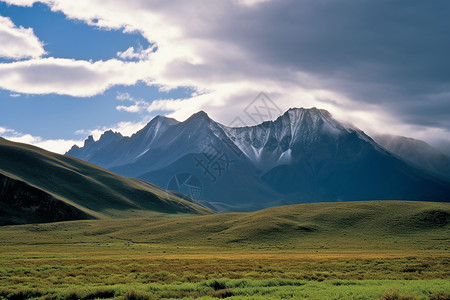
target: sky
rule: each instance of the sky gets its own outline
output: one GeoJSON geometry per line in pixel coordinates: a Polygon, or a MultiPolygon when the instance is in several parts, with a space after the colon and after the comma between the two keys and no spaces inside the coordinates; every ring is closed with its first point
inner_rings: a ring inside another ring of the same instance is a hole
{"type": "MultiPolygon", "coordinates": [[[[88,134],[98,139],[101,133],[109,129],[130,135],[141,128],[156,115],[166,115],[182,121],[199,110],[204,110],[215,120],[228,126],[237,118],[245,118],[245,110],[262,92],[282,111],[295,107],[316,107],[329,110],[337,119],[357,127],[370,134],[386,133],[414,137],[436,145],[450,144],[450,2],[445,0],[427,1],[405,0],[314,0],[194,0],[190,1],[136,0],[42,0],[0,0],[0,136],[17,141],[33,144],[62,154],[75,144],[82,145],[88,134]]],[[[246,119],[244,123],[251,126],[255,120],[246,119]]]]}

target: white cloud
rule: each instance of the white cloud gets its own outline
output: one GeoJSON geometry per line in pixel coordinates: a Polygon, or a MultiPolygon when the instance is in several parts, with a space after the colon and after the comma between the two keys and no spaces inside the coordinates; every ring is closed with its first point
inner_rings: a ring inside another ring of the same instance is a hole
{"type": "Polygon", "coordinates": [[[0,87],[6,90],[27,94],[46,94],[53,93],[84,97],[91,96],[102,93],[111,86],[120,84],[127,85],[132,85],[136,83],[140,80],[146,79],[145,64],[133,62],[124,62],[114,59],[103,61],[92,62],[69,59],[47,58],[35,59],[4,64],[0,64],[0,87]]]}
{"type": "Polygon", "coordinates": [[[8,128],[2,127],[0,127],[0,135],[2,135],[6,133],[12,133],[15,131],[13,130],[8,128]]]}
{"type": "Polygon", "coordinates": [[[44,139],[38,136],[34,136],[30,134],[24,134],[8,128],[0,127],[0,135],[4,138],[16,142],[30,144],[49,151],[61,154],[63,154],[69,150],[72,146],[76,144],[82,147],[83,143],[83,140],[65,139],[44,139]]]}
{"type": "Polygon", "coordinates": [[[89,135],[93,136],[94,140],[98,140],[103,133],[108,130],[112,130],[112,131],[121,133],[124,136],[130,136],[135,133],[142,128],[150,121],[151,117],[148,116],[139,121],[133,122],[130,121],[117,123],[110,126],[105,126],[99,127],[92,129],[82,129],[75,132],[76,134],[88,136],[89,135]]]}
{"type": "MultiPolygon", "coordinates": [[[[112,1],[106,6],[100,1],[69,1],[47,1],[52,10],[64,12],[69,18],[78,19],[105,29],[116,29],[123,28],[127,31],[140,31],[158,50],[153,53],[153,48],[139,49],[130,48],[117,54],[124,59],[141,59],[136,62],[113,61],[118,74],[116,79],[109,68],[101,68],[106,62],[60,62],[56,60],[48,63],[59,67],[53,78],[46,78],[36,84],[30,80],[18,80],[13,84],[5,82],[4,86],[15,86],[18,92],[53,93],[76,95],[92,95],[103,91],[113,84],[133,84],[139,80],[159,86],[165,90],[182,86],[194,87],[199,93],[191,98],[182,100],[166,99],[156,100],[150,104],[138,98],[132,105],[118,105],[117,110],[136,112],[166,110],[182,120],[199,109],[204,109],[221,121],[227,122],[240,112],[261,91],[277,95],[275,99],[283,110],[293,106],[308,106],[316,90],[303,88],[298,83],[298,77],[308,77],[297,71],[270,66],[261,61],[255,61],[253,53],[246,53],[240,46],[221,39],[220,35],[214,33],[222,28],[216,24],[217,19],[224,20],[229,11],[236,5],[243,8],[257,4],[263,1],[214,1],[189,3],[181,1],[170,2],[122,1],[112,1]],[[228,116],[224,116],[223,110],[226,106],[228,116]],[[75,70],[75,76],[69,76],[75,70]],[[49,87],[43,88],[49,81],[49,87]],[[32,87],[24,91],[30,84],[32,87]],[[93,19],[99,20],[94,24],[93,19]]],[[[42,70],[44,63],[36,63],[36,72],[42,70]]],[[[31,73],[31,66],[26,70],[31,73]]]]}
{"type": "Polygon", "coordinates": [[[66,152],[74,145],[82,146],[82,140],[64,139],[44,139],[40,137],[36,136],[32,136],[28,134],[16,137],[6,138],[12,141],[24,143],[33,145],[46,150],[60,154],[64,154],[66,152]]]}
{"type": "MultiPolygon", "coordinates": [[[[116,106],[117,110],[136,112],[168,111],[171,116],[181,120],[201,109],[205,110],[215,119],[225,124],[242,115],[244,108],[262,91],[268,94],[283,111],[291,107],[318,107],[328,109],[338,118],[349,121],[364,129],[383,128],[417,136],[417,132],[426,132],[426,126],[419,130],[403,123],[401,119],[393,117],[397,112],[376,104],[372,105],[339,92],[346,90],[337,87],[348,85],[348,90],[357,90],[359,82],[353,82],[338,68],[326,76],[320,73],[307,72],[304,60],[297,64],[297,58],[303,54],[302,40],[295,37],[302,32],[309,42],[309,37],[322,50],[321,44],[324,40],[316,40],[300,17],[283,19],[286,10],[279,11],[275,1],[253,0],[182,1],[112,0],[106,2],[102,0],[41,0],[54,11],[63,12],[68,18],[80,20],[103,29],[121,29],[127,32],[139,31],[153,46],[145,49],[131,47],[117,54],[119,59],[93,62],[53,58],[32,60],[0,65],[0,86],[13,92],[37,94],[55,93],[77,96],[90,96],[101,93],[110,87],[117,84],[132,85],[139,81],[159,86],[164,90],[179,87],[194,87],[198,93],[187,99],[159,99],[150,103],[141,99],[123,98],[133,103],[116,106]],[[284,36],[286,30],[286,40],[273,41],[270,37],[284,36]],[[267,4],[276,10],[265,10],[267,4]],[[271,52],[266,50],[272,47],[276,49],[271,52]],[[262,27],[273,31],[264,32],[262,27]]],[[[305,17],[316,8],[316,4],[305,5],[305,11],[298,11],[305,17]]],[[[8,4],[31,5],[34,1],[6,0],[8,4]]],[[[374,95],[385,87],[370,82],[365,87],[373,87],[374,95]]],[[[324,53],[323,60],[328,61],[335,53],[332,48],[329,52],[324,53]]],[[[368,75],[378,67],[370,64],[368,75]]],[[[318,33],[329,32],[328,28],[319,28],[318,33]]],[[[350,67],[357,69],[360,65],[356,63],[350,67]]],[[[335,45],[345,44],[345,40],[335,45]]],[[[339,37],[339,30],[334,37],[339,37]]]]}
{"type": "Polygon", "coordinates": [[[149,58],[151,54],[155,52],[155,47],[150,47],[146,49],[141,48],[135,49],[134,47],[130,47],[125,51],[121,52],[117,52],[117,56],[122,59],[127,60],[135,59],[140,60],[145,60],[149,58]]]}
{"type": "Polygon", "coordinates": [[[115,98],[121,101],[130,101],[134,103],[131,105],[121,105],[115,107],[119,111],[124,111],[132,113],[139,113],[145,111],[146,111],[150,104],[142,99],[136,99],[129,94],[130,93],[118,93],[117,97],[115,98]]]}
{"type": "Polygon", "coordinates": [[[118,100],[123,101],[130,100],[128,101],[133,101],[134,99],[128,92],[122,93],[123,92],[118,92],[116,98],[118,100]]]}
{"type": "MultiPolygon", "coordinates": [[[[159,100],[149,105],[141,99],[132,105],[119,105],[116,109],[131,112],[153,111],[160,107],[165,107],[179,116],[185,117],[196,109],[214,110],[221,111],[226,106],[230,115],[235,115],[244,103],[238,103],[233,97],[238,96],[243,102],[251,101],[259,92],[276,93],[282,88],[286,95],[306,90],[299,86],[297,81],[298,73],[288,69],[279,69],[265,65],[263,61],[255,61],[253,53],[247,53],[237,44],[222,40],[220,35],[214,32],[222,28],[216,24],[217,19],[225,20],[231,10],[240,8],[249,9],[262,1],[197,1],[151,2],[135,0],[126,2],[114,0],[105,5],[102,1],[82,0],[77,1],[49,0],[45,2],[55,11],[61,11],[70,18],[81,20],[98,27],[106,29],[118,29],[122,28],[126,31],[140,31],[153,46],[146,49],[135,49],[131,47],[125,51],[118,53],[118,57],[124,59],[138,59],[132,62],[113,60],[102,62],[91,62],[55,59],[29,61],[0,66],[0,86],[20,93],[52,93],[85,96],[95,95],[116,84],[133,84],[140,80],[149,84],[158,85],[164,90],[179,87],[194,87],[200,94],[189,100],[176,101],[171,99],[159,100]],[[36,74],[45,74],[42,78],[36,74]]],[[[8,0],[12,4],[20,4],[20,1],[8,0]]],[[[297,106],[303,106],[303,102],[300,98],[297,106]]],[[[315,93],[310,90],[308,95],[315,93]]]]}
{"type": "Polygon", "coordinates": [[[35,3],[38,2],[35,0],[6,0],[8,1],[3,1],[9,4],[21,6],[30,7],[35,3]]]}
{"type": "Polygon", "coordinates": [[[127,105],[129,106],[124,105],[116,106],[116,109],[119,111],[124,111],[132,113],[137,113],[145,111],[149,105],[150,104],[144,101],[137,101],[132,105],[127,105]]]}
{"type": "Polygon", "coordinates": [[[255,5],[269,1],[270,0],[234,0],[238,3],[242,5],[248,6],[252,6],[255,5]]]}
{"type": "Polygon", "coordinates": [[[33,58],[38,58],[45,54],[42,42],[35,36],[32,28],[28,28],[18,27],[14,25],[10,18],[6,17],[0,16],[0,57],[12,59],[33,58]]]}

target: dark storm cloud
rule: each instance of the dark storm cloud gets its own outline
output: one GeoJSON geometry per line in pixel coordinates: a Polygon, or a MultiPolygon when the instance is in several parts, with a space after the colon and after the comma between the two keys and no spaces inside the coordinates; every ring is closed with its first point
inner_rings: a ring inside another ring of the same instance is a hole
{"type": "Polygon", "coordinates": [[[399,118],[413,124],[450,128],[450,9],[450,1],[415,1],[411,0],[393,1],[380,0],[374,1],[349,0],[344,1],[273,1],[242,11],[232,12],[218,20],[216,29],[212,31],[221,38],[240,45],[248,52],[253,54],[253,59],[263,64],[275,65],[311,74],[320,79],[317,87],[336,90],[347,95],[356,101],[382,105],[388,110],[394,111],[399,118]],[[234,22],[227,22],[224,18],[232,18],[234,22]],[[226,22],[230,26],[220,26],[226,22]]]}

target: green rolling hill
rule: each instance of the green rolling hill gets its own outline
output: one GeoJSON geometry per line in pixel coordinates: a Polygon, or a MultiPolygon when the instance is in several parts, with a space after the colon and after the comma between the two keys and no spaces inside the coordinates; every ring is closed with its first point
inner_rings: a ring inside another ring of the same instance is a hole
{"type": "Polygon", "coordinates": [[[272,208],[250,213],[227,213],[175,218],[160,217],[69,221],[43,224],[31,224],[0,227],[0,274],[0,298],[11,299],[215,299],[223,298],[236,299],[449,299],[449,286],[450,204],[433,202],[388,201],[377,201],[303,204],[272,208]]]}
{"type": "Polygon", "coordinates": [[[89,163],[73,158],[52,153],[30,145],[16,143],[0,138],[0,225],[11,224],[36,223],[68,220],[122,218],[141,216],[168,214],[209,214],[213,211],[182,199],[158,187],[138,179],[122,177],[114,173],[89,163]]]}
{"type": "Polygon", "coordinates": [[[8,226],[0,228],[0,237],[6,245],[31,245],[39,243],[59,244],[74,247],[79,243],[86,245],[90,243],[96,247],[112,243],[133,243],[137,245],[151,245],[152,249],[159,246],[166,250],[175,252],[204,249],[208,251],[243,251],[277,250],[314,252],[318,251],[410,251],[421,250],[446,251],[450,246],[450,204],[444,203],[405,201],[368,201],[360,202],[302,204],[272,208],[250,213],[225,213],[202,216],[175,218],[144,218],[84,221],[16,226],[8,226]]]}

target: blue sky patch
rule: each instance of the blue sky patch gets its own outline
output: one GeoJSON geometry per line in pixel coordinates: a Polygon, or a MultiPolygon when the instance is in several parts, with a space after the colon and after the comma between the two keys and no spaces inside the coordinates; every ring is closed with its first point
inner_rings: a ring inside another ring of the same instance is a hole
{"type": "MultiPolygon", "coordinates": [[[[117,95],[121,93],[128,93],[131,97],[148,102],[158,99],[176,99],[189,97],[194,90],[187,88],[179,88],[166,92],[162,92],[155,86],[148,86],[141,82],[131,86],[118,85],[109,89],[102,94],[91,97],[84,98],[53,94],[43,95],[33,95],[21,94],[0,89],[0,127],[5,127],[13,129],[18,132],[30,134],[48,139],[79,139],[83,137],[74,133],[78,130],[87,130],[107,126],[126,121],[135,122],[159,114],[168,112],[150,112],[132,113],[115,109],[119,105],[132,105],[130,102],[117,100],[117,95]]],[[[126,50],[130,47],[137,49],[146,49],[151,45],[139,32],[124,33],[120,30],[104,30],[88,25],[83,22],[66,18],[65,14],[52,12],[48,6],[37,2],[31,7],[9,6],[0,1],[0,16],[9,17],[15,25],[33,29],[35,34],[44,44],[44,48],[48,53],[43,57],[68,58],[78,60],[89,60],[96,61],[117,58],[117,52],[126,50]]],[[[10,63],[16,60],[0,58],[0,63],[10,63]]]]}
{"type": "Polygon", "coordinates": [[[35,34],[44,44],[44,48],[47,52],[47,57],[66,58],[72,58],[78,60],[106,60],[117,57],[117,52],[126,50],[130,47],[138,48],[140,47],[147,48],[151,44],[138,32],[124,34],[121,30],[104,30],[88,25],[81,21],[67,19],[63,13],[57,12],[52,12],[48,6],[40,3],[36,3],[31,7],[27,7],[9,6],[4,3],[0,3],[0,16],[9,17],[16,26],[22,26],[26,28],[33,28],[35,34]]]}

